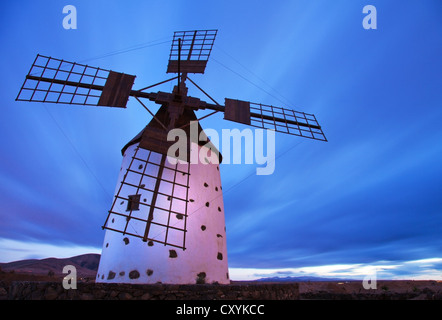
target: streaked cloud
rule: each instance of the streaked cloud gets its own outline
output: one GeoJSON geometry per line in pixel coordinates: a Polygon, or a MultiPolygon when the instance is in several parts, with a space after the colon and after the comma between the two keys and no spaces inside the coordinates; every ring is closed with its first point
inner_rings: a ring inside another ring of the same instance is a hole
{"type": "Polygon", "coordinates": [[[281,277],[303,277],[307,276],[312,277],[331,278],[335,278],[357,280],[362,280],[367,277],[388,280],[442,280],[442,273],[440,269],[442,258],[427,258],[429,259],[414,260],[397,262],[393,261],[381,261],[371,264],[343,264],[315,266],[296,268],[276,268],[272,269],[244,268],[229,268],[231,280],[254,280],[262,278],[281,277]]]}
{"type": "Polygon", "coordinates": [[[70,243],[61,244],[49,243],[42,243],[31,241],[20,241],[0,238],[0,262],[8,262],[29,259],[42,259],[51,257],[60,258],[67,258],[88,253],[96,253],[101,254],[101,246],[100,248],[88,246],[80,246],[70,243]]]}

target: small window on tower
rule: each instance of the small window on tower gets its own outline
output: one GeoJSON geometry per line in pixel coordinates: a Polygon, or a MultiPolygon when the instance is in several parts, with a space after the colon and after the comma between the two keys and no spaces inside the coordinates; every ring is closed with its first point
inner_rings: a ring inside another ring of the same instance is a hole
{"type": "Polygon", "coordinates": [[[137,195],[129,195],[128,198],[127,208],[126,211],[132,211],[139,210],[140,197],[141,195],[139,194],[135,194],[137,195]]]}

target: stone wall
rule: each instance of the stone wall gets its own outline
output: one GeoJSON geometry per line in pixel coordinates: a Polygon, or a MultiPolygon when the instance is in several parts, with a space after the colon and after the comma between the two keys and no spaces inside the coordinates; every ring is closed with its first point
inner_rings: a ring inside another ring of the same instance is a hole
{"type": "Polygon", "coordinates": [[[380,283],[377,290],[364,290],[360,282],[336,283],[295,282],[287,283],[247,283],[224,285],[206,284],[184,285],[172,285],[158,284],[146,285],[89,283],[79,282],[76,289],[64,289],[61,281],[54,282],[16,281],[10,283],[0,282],[0,300],[442,300],[442,282],[430,281],[421,284],[413,281],[380,283]]]}
{"type": "Polygon", "coordinates": [[[170,285],[160,284],[144,285],[122,284],[86,283],[77,283],[77,289],[64,289],[61,282],[13,282],[7,287],[0,288],[4,300],[295,300],[299,299],[299,287],[297,283],[283,284],[241,284],[219,285],[209,284],[187,285],[170,285]]]}

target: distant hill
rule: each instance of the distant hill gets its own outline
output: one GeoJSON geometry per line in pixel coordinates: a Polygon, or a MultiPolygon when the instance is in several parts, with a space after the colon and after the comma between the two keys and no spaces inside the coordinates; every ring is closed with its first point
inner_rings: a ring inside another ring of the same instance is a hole
{"type": "MultiPolygon", "coordinates": [[[[100,254],[84,254],[68,258],[56,258],[34,259],[23,260],[6,263],[0,263],[0,268],[3,273],[8,273],[13,272],[17,274],[23,274],[39,276],[46,276],[51,270],[55,276],[64,276],[63,271],[64,266],[68,265],[72,265],[76,267],[78,277],[88,277],[94,279],[97,271],[100,259],[100,254]]],[[[347,281],[353,281],[350,279],[332,278],[305,276],[301,276],[297,277],[275,277],[261,278],[252,282],[306,282],[347,281]]]]}
{"type": "Polygon", "coordinates": [[[353,281],[352,279],[332,278],[321,277],[305,276],[301,276],[297,277],[277,277],[261,278],[254,281],[263,282],[305,282],[310,281],[315,282],[320,282],[333,281],[333,282],[340,281],[353,281]]]}
{"type": "Polygon", "coordinates": [[[100,254],[85,254],[68,258],[56,258],[34,259],[23,260],[6,263],[0,263],[0,267],[3,272],[9,272],[30,274],[37,275],[47,275],[51,270],[56,275],[63,275],[63,268],[67,265],[73,265],[77,271],[77,276],[82,277],[95,277],[98,267],[100,258],[100,254]]]}

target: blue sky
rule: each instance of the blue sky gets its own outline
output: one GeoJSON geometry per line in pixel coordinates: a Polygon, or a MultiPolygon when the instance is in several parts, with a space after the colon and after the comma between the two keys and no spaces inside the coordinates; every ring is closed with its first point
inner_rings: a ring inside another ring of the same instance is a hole
{"type": "MultiPolygon", "coordinates": [[[[375,268],[381,276],[392,278],[442,278],[442,80],[442,4],[439,0],[383,1],[294,0],[290,1],[42,1],[11,1],[2,6],[0,24],[2,44],[1,58],[3,79],[0,94],[3,112],[0,121],[0,203],[0,261],[100,252],[104,233],[101,228],[110,207],[121,160],[121,148],[146,125],[151,116],[132,98],[126,110],[20,102],[14,100],[37,53],[136,75],[135,89],[167,79],[166,68],[173,31],[201,29],[218,29],[218,35],[205,74],[191,77],[221,104],[226,97],[280,106],[315,114],[329,141],[323,142],[277,134],[275,172],[268,176],[255,176],[256,165],[221,165],[226,218],[229,264],[237,278],[252,278],[258,275],[301,275],[361,276],[375,268]],[[377,7],[377,30],[364,30],[362,9],[367,3],[377,7]],[[77,7],[77,30],[64,30],[62,7],[68,4],[77,7]]],[[[222,120],[221,114],[202,120],[203,127],[217,129],[247,127],[222,120]]],[[[206,98],[189,84],[189,95],[206,98]]],[[[160,90],[172,90],[172,84],[166,84],[160,90]]]]}

